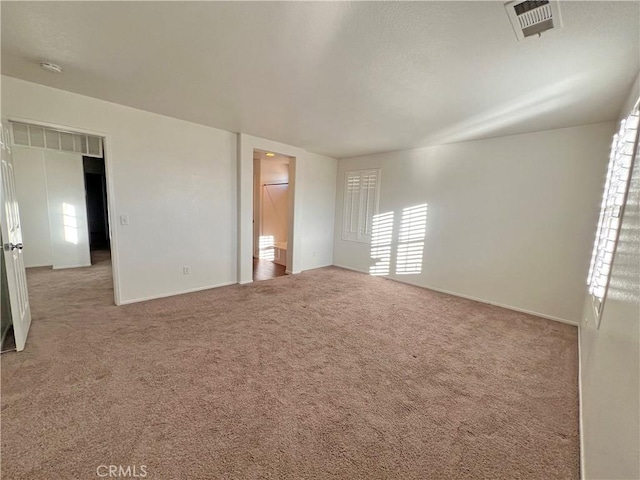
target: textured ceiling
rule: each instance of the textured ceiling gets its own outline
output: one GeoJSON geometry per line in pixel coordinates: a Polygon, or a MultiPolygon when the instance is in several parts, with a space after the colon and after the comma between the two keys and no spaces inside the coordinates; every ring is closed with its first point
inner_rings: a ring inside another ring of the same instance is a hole
{"type": "Polygon", "coordinates": [[[235,132],[243,132],[337,157],[431,145],[584,124],[615,119],[640,65],[639,8],[638,2],[561,2],[564,27],[517,43],[501,2],[280,2],[2,2],[2,74],[235,132]],[[44,59],[63,65],[63,75],[46,73],[37,66],[44,59]]]}

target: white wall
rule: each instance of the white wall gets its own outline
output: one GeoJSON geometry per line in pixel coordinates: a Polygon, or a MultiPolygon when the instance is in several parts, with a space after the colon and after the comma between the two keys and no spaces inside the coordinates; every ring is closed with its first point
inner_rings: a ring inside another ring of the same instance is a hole
{"type": "Polygon", "coordinates": [[[334,264],[334,217],[336,197],[336,179],[338,163],[335,159],[307,152],[301,167],[301,178],[304,185],[302,203],[303,201],[301,241],[304,247],[302,253],[302,270],[308,270],[334,264]]]}
{"type": "Polygon", "coordinates": [[[54,269],[87,266],[91,265],[87,215],[82,155],[50,151],[43,151],[45,162],[47,196],[52,249],[52,264],[54,269]]]}
{"type": "Polygon", "coordinates": [[[25,147],[14,146],[12,150],[14,165],[16,193],[20,211],[23,242],[25,246],[23,253],[26,267],[53,266],[53,256],[49,221],[44,154],[43,150],[25,147]]]}
{"type": "Polygon", "coordinates": [[[294,188],[296,180],[300,188],[293,194],[290,184],[290,201],[296,205],[293,214],[296,231],[294,257],[286,262],[296,267],[295,272],[333,264],[333,214],[335,207],[335,184],[336,160],[307,152],[299,148],[243,134],[239,135],[7,77],[2,75],[2,118],[51,125],[106,137],[105,159],[107,170],[116,303],[124,303],[223,285],[252,279],[253,149],[257,148],[296,157],[289,179],[294,188]],[[129,226],[120,225],[120,215],[129,216],[129,226]],[[190,266],[191,275],[182,275],[183,266],[190,266]]]}
{"type": "Polygon", "coordinates": [[[289,173],[289,189],[290,213],[293,217],[294,230],[288,232],[287,268],[291,274],[332,264],[333,256],[333,221],[335,202],[335,178],[337,160],[308,152],[300,148],[241,133],[238,139],[238,281],[242,283],[252,283],[253,229],[252,223],[254,203],[253,149],[259,149],[274,152],[291,157],[289,173]]]}
{"type": "Polygon", "coordinates": [[[289,206],[288,195],[288,185],[273,185],[267,184],[262,187],[262,199],[261,203],[262,207],[261,221],[262,225],[262,236],[266,236],[273,237],[274,243],[283,243],[287,242],[288,207],[289,206]]]}
{"type": "MultiPolygon", "coordinates": [[[[583,318],[580,333],[581,366],[583,465],[583,479],[640,479],[640,158],[636,156],[632,174],[631,187],[623,215],[620,240],[614,259],[609,292],[602,314],[600,328],[596,329],[593,308],[588,295],[585,300],[583,318]]],[[[630,93],[620,118],[625,118],[640,95],[640,75],[630,93]]],[[[595,228],[587,244],[592,247],[595,235],[595,228]]],[[[602,196],[603,182],[598,191],[602,196]]]]}
{"type": "Polygon", "coordinates": [[[254,159],[253,162],[253,255],[256,259],[260,257],[260,247],[259,243],[260,231],[260,223],[261,197],[261,192],[262,188],[261,183],[261,159],[254,159]]]}
{"type": "Polygon", "coordinates": [[[87,266],[91,265],[87,218],[82,155],[18,146],[14,146],[13,155],[16,183],[16,193],[20,207],[21,221],[23,231],[25,267],[50,266],[57,268],[67,268],[87,266]]]}
{"type": "Polygon", "coordinates": [[[287,242],[288,202],[288,185],[267,185],[262,187],[262,214],[261,218],[262,226],[262,236],[269,236],[273,237],[274,243],[283,243],[287,242]]]}
{"type": "MultiPolygon", "coordinates": [[[[601,187],[606,168],[613,123],[601,123],[593,125],[374,155],[340,160],[337,181],[336,225],[334,258],[335,264],[367,272],[376,261],[370,258],[369,245],[341,240],[344,177],[345,171],[369,168],[382,168],[380,213],[393,211],[398,219],[403,208],[428,203],[427,226],[421,274],[389,276],[403,281],[575,323],[580,320],[593,233],[597,220],[601,187]]],[[[395,223],[395,238],[399,224],[395,223]]]]}
{"type": "Polygon", "coordinates": [[[280,158],[276,159],[272,159],[261,159],[260,177],[262,184],[269,183],[288,183],[289,179],[289,162],[280,158]]]}
{"type": "Polygon", "coordinates": [[[107,137],[106,152],[114,266],[117,272],[116,297],[122,303],[232,283],[237,281],[236,254],[236,160],[236,135],[231,133],[7,77],[2,76],[2,114],[4,118],[51,124],[107,137]],[[122,214],[128,214],[130,225],[124,227],[118,220],[122,214]],[[190,267],[191,275],[183,275],[184,265],[190,267]]]}

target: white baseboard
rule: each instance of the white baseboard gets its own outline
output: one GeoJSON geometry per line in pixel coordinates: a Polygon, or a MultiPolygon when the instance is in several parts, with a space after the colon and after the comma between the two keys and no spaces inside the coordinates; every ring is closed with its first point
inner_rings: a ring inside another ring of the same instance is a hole
{"type": "MultiPolygon", "coordinates": [[[[333,266],[348,270],[352,271],[369,275],[369,273],[365,271],[347,266],[338,264],[333,264],[333,266]]],[[[387,278],[385,277],[384,277],[382,278],[387,278]]]]}
{"type": "Polygon", "coordinates": [[[30,266],[25,265],[26,270],[27,269],[34,268],[38,268],[49,267],[53,268],[52,264],[37,264],[35,265],[28,265],[30,266]]]}
{"type": "Polygon", "coordinates": [[[313,266],[308,268],[304,268],[303,267],[302,272],[310,271],[327,267],[334,266],[332,263],[328,263],[330,264],[325,264],[313,266]]]}
{"type": "Polygon", "coordinates": [[[253,280],[246,280],[248,281],[244,281],[236,282],[240,285],[244,285],[248,284],[253,283],[253,280]]]}
{"type": "Polygon", "coordinates": [[[89,267],[93,265],[90,263],[88,264],[72,265],[52,266],[52,269],[54,270],[63,269],[78,268],[85,267],[89,267]]]}
{"type": "Polygon", "coordinates": [[[200,287],[174,292],[164,294],[156,295],[121,301],[118,305],[124,305],[142,302],[157,299],[190,293],[206,290],[227,286],[234,285],[238,283],[234,281],[232,282],[226,282],[214,285],[211,285],[200,287]]]}
{"type": "MultiPolygon", "coordinates": [[[[381,278],[430,290],[462,298],[511,310],[563,323],[578,327],[579,323],[574,321],[517,307],[471,296],[426,285],[419,284],[408,281],[399,280],[395,278],[381,276],[381,278]]],[[[334,264],[334,266],[369,275],[369,273],[361,270],[338,264],[334,264]]]]}

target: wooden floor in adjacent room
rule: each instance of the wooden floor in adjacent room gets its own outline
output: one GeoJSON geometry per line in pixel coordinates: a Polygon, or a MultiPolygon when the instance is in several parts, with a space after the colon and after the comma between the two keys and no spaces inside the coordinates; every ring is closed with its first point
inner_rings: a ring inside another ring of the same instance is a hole
{"type": "Polygon", "coordinates": [[[256,281],[268,280],[274,278],[286,275],[285,270],[285,266],[276,263],[270,260],[253,258],[253,280],[256,281]]]}
{"type": "Polygon", "coordinates": [[[109,260],[104,260],[91,267],[68,270],[35,269],[27,273],[34,317],[25,352],[2,354],[2,475],[8,479],[94,478],[99,465],[145,466],[149,479],[383,479],[446,479],[475,478],[578,479],[579,471],[576,327],[333,267],[241,286],[233,286],[119,307],[114,306],[109,260]]]}

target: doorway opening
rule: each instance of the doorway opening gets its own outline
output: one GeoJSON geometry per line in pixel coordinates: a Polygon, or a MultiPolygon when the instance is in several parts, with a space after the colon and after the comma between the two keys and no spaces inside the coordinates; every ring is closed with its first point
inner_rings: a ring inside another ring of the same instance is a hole
{"type": "Polygon", "coordinates": [[[253,281],[266,280],[286,275],[288,269],[288,242],[292,217],[291,213],[292,209],[289,186],[291,158],[285,155],[258,149],[253,150],[253,181],[254,185],[253,224],[253,281]]]}
{"type": "MultiPolygon", "coordinates": [[[[114,284],[114,278],[111,266],[111,246],[108,209],[107,171],[105,167],[104,138],[96,135],[61,129],[57,127],[9,121],[11,150],[3,151],[3,162],[10,166],[16,209],[13,215],[15,227],[20,237],[18,274],[21,269],[24,286],[22,297],[28,317],[24,328],[16,324],[16,313],[12,312],[12,327],[18,351],[24,348],[30,317],[29,299],[35,291],[55,297],[55,289],[67,285],[79,295],[86,295],[91,286],[88,279],[114,284]],[[81,282],[84,288],[71,287],[81,282]]],[[[3,324],[3,338],[11,338],[6,333],[3,324]]],[[[12,311],[15,302],[11,300],[12,311]]]]}
{"type": "Polygon", "coordinates": [[[95,157],[83,156],[84,183],[85,187],[86,199],[87,221],[91,262],[92,265],[111,260],[108,212],[108,205],[106,171],[104,157],[95,157]]]}
{"type": "Polygon", "coordinates": [[[101,137],[19,123],[12,123],[13,157],[16,196],[19,207],[21,231],[24,242],[24,262],[27,269],[45,267],[55,270],[90,266],[94,264],[92,252],[99,252],[96,257],[110,257],[107,186],[103,141],[101,137]]]}

